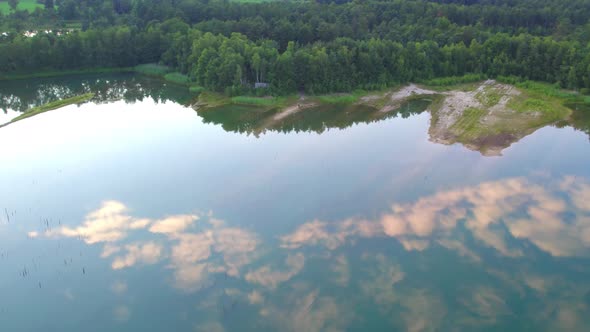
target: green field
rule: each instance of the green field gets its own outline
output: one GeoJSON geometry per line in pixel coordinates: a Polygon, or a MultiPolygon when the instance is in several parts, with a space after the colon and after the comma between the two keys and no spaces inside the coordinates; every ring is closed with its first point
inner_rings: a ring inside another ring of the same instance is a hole
{"type": "MultiPolygon", "coordinates": [[[[30,12],[34,11],[37,8],[44,8],[44,4],[40,4],[35,0],[20,0],[17,9],[20,10],[26,10],[30,12]]],[[[10,7],[7,1],[0,1],[0,10],[3,14],[7,14],[10,13],[10,7]]]]}

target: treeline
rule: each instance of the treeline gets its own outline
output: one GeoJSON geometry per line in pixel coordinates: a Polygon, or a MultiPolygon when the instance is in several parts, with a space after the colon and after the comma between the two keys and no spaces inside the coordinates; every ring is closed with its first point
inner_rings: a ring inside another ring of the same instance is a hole
{"type": "Polygon", "coordinates": [[[26,13],[18,11],[0,19],[0,27],[18,19],[20,26],[36,18],[46,23],[54,20],[54,27],[58,28],[71,21],[81,22],[82,28],[59,36],[55,30],[32,37],[13,32],[0,37],[0,73],[104,67],[125,67],[157,62],[171,66],[205,88],[235,94],[247,92],[257,82],[269,83],[272,92],[278,94],[302,90],[312,93],[340,92],[358,89],[375,89],[401,83],[468,74],[491,77],[511,75],[554,83],[573,89],[590,89],[590,3],[586,0],[486,0],[476,1],[468,0],[426,1],[422,0],[358,1],[336,3],[306,2],[271,2],[250,4],[211,0],[56,0],[55,8],[26,13]]]}
{"type": "Polygon", "coordinates": [[[79,22],[83,30],[121,25],[134,26],[142,29],[156,21],[161,22],[173,18],[178,18],[204,32],[221,33],[228,36],[233,32],[242,33],[252,40],[269,39],[277,41],[284,50],[289,41],[305,44],[317,41],[328,41],[341,37],[356,39],[380,38],[402,42],[430,40],[445,44],[462,41],[468,45],[473,38],[481,41],[491,35],[500,32],[512,34],[526,33],[539,36],[590,38],[590,27],[587,22],[590,15],[590,3],[586,0],[533,0],[469,1],[465,0],[437,1],[432,0],[352,1],[338,5],[329,1],[271,1],[260,3],[242,3],[238,1],[216,0],[55,0],[56,7],[33,12],[17,11],[6,17],[0,16],[0,27],[6,28],[29,29],[51,25],[64,27],[70,22],[79,22]]]}
{"type": "Polygon", "coordinates": [[[236,94],[244,93],[256,82],[268,82],[273,93],[281,94],[302,90],[312,93],[343,92],[358,89],[378,89],[400,83],[429,80],[437,77],[458,76],[470,73],[488,76],[518,76],[533,80],[556,82],[567,88],[590,88],[590,49],[574,41],[557,41],[550,37],[538,37],[527,35],[511,36],[507,34],[497,34],[481,43],[474,39],[468,46],[461,42],[442,46],[433,41],[403,43],[384,39],[357,40],[341,38],[326,42],[320,41],[304,45],[291,41],[283,51],[275,40],[252,41],[244,35],[235,33],[230,36],[205,32],[192,28],[177,18],[158,24],[154,24],[143,30],[124,26],[73,33],[60,37],[53,34],[40,34],[34,37],[15,36],[9,43],[0,43],[0,72],[8,72],[53,69],[71,69],[87,67],[124,67],[149,62],[160,62],[188,75],[191,80],[208,89],[236,94]]]}

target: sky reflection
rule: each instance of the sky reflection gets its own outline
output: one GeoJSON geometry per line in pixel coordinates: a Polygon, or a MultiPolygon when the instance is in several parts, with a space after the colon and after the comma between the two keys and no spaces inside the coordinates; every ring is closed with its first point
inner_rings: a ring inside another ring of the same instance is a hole
{"type": "Polygon", "coordinates": [[[322,245],[329,249],[335,249],[354,236],[366,237],[387,236],[398,238],[406,250],[425,250],[432,241],[437,241],[445,247],[455,249],[478,260],[459,243],[450,241],[454,231],[460,224],[470,230],[476,238],[503,255],[514,257],[522,256],[521,248],[508,245],[506,236],[510,234],[513,238],[528,240],[542,250],[554,256],[587,256],[590,245],[590,183],[586,179],[567,176],[558,181],[542,179],[538,182],[524,178],[513,178],[485,183],[475,186],[439,192],[410,203],[392,204],[390,212],[384,214],[377,220],[369,220],[353,218],[337,222],[325,222],[314,220],[300,226],[292,233],[281,237],[283,248],[295,249],[307,245],[322,245]],[[505,227],[509,234],[498,228],[499,223],[505,227]],[[544,185],[538,184],[547,181],[544,185]]]}
{"type": "Polygon", "coordinates": [[[0,330],[5,331],[180,331],[526,331],[590,331],[590,262],[589,251],[590,197],[589,148],[587,136],[570,128],[545,127],[508,148],[502,157],[486,158],[459,145],[447,146],[428,142],[428,114],[357,123],[342,130],[308,131],[269,131],[257,138],[226,130],[215,121],[210,125],[193,110],[171,102],[161,103],[146,100],[130,104],[123,101],[66,107],[0,129],[2,161],[0,171],[0,272],[0,330]]]}
{"type": "MultiPolygon", "coordinates": [[[[109,261],[114,272],[158,264],[172,273],[172,286],[180,291],[211,296],[212,304],[202,304],[203,312],[219,310],[218,301],[224,314],[229,316],[238,303],[244,312],[256,312],[253,316],[239,318],[245,327],[282,328],[289,331],[341,331],[353,328],[376,314],[385,325],[408,331],[430,331],[456,326],[472,329],[495,326],[513,327],[529,320],[540,327],[548,321],[551,328],[578,331],[590,327],[584,318],[589,312],[590,283],[564,279],[563,271],[539,269],[530,264],[539,251],[557,258],[586,257],[590,246],[590,181],[569,175],[558,179],[537,176],[528,178],[512,178],[438,192],[412,202],[392,204],[389,212],[376,219],[350,218],[336,222],[310,221],[273,240],[247,229],[236,227],[214,217],[212,213],[194,213],[152,218],[134,216],[131,208],[118,201],[106,201],[97,209],[88,213],[80,225],[29,231],[37,238],[73,238],[92,246],[102,246],[100,257],[109,261]],[[470,278],[451,277],[445,287],[437,284],[446,278],[424,278],[439,269],[436,257],[445,252],[456,256],[448,263],[470,271],[470,278]],[[367,244],[370,238],[389,243],[377,247],[367,244]],[[378,312],[371,314],[354,306],[378,308],[378,312]],[[496,260],[509,259],[499,265],[496,260]]],[[[196,330],[232,330],[232,322],[224,320],[197,323],[196,330]]],[[[132,319],[132,307],[120,305],[113,309],[114,320],[122,322],[132,319]]],[[[120,295],[129,293],[127,283],[118,279],[110,285],[111,292],[120,295]]],[[[575,268],[567,262],[554,261],[567,271],[575,268]]],[[[579,273],[590,274],[588,267],[577,266],[579,273]]]]}

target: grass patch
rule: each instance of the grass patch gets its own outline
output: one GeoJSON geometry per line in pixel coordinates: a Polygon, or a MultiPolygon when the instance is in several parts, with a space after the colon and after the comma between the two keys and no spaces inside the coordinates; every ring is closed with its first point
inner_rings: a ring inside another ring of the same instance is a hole
{"type": "Polygon", "coordinates": [[[231,102],[234,104],[247,105],[260,106],[271,107],[275,107],[282,106],[285,102],[286,98],[282,97],[277,97],[267,98],[259,97],[241,96],[231,97],[231,102]]]}
{"type": "Polygon", "coordinates": [[[355,95],[347,94],[343,95],[332,95],[318,96],[317,98],[321,103],[328,104],[351,104],[356,102],[359,100],[359,96],[355,95]]]}
{"type": "Polygon", "coordinates": [[[144,64],[138,65],[134,67],[134,71],[141,74],[152,76],[164,77],[164,76],[172,71],[170,67],[153,63],[149,64],[144,64]]]}
{"type": "Polygon", "coordinates": [[[172,72],[164,75],[164,79],[169,82],[182,85],[186,85],[189,84],[189,79],[187,75],[182,74],[178,72],[172,72]]]}
{"type": "MultiPolygon", "coordinates": [[[[36,8],[40,8],[42,9],[44,8],[44,4],[40,4],[35,0],[20,0],[17,7],[17,10],[25,10],[29,12],[34,12],[36,8]]],[[[4,14],[9,14],[11,11],[10,4],[9,6],[8,1],[0,1],[0,11],[4,14]]]]}
{"type": "Polygon", "coordinates": [[[519,112],[541,112],[543,113],[552,112],[553,110],[550,104],[542,100],[533,98],[528,98],[520,102],[515,102],[511,104],[513,109],[519,112]]]}
{"type": "Polygon", "coordinates": [[[500,76],[497,81],[509,84],[513,84],[525,92],[525,97],[529,97],[529,99],[521,98],[515,98],[507,105],[520,112],[540,112],[559,120],[566,116],[571,109],[565,105],[577,104],[590,106],[590,96],[586,96],[573,91],[564,90],[560,88],[558,84],[552,84],[541,82],[527,80],[517,77],[504,77],[500,76]]]}
{"type": "Polygon", "coordinates": [[[275,104],[275,102],[274,98],[251,97],[248,96],[237,96],[231,98],[232,103],[236,104],[249,105],[271,106],[275,104]]]}
{"type": "Polygon", "coordinates": [[[53,110],[61,108],[69,105],[76,104],[80,104],[86,102],[94,97],[94,93],[89,93],[81,95],[55,101],[39,106],[33,108],[13,119],[8,123],[13,123],[42,113],[53,110]]]}
{"type": "Polygon", "coordinates": [[[265,97],[243,96],[228,97],[227,95],[204,90],[201,90],[198,99],[197,105],[207,109],[216,108],[220,106],[230,105],[243,106],[254,106],[266,111],[273,109],[286,107],[297,102],[298,97],[294,95],[277,97],[265,97]]]}
{"type": "Polygon", "coordinates": [[[56,77],[74,75],[98,74],[107,73],[114,73],[133,72],[133,68],[129,67],[124,67],[120,68],[92,68],[76,70],[47,71],[42,71],[27,73],[20,73],[0,74],[0,80],[17,80],[21,79],[42,78],[56,77]]]}
{"type": "Polygon", "coordinates": [[[548,123],[564,119],[570,114],[571,110],[564,106],[564,97],[558,97],[567,94],[567,93],[555,91],[551,94],[547,94],[545,90],[537,88],[540,86],[535,84],[533,89],[525,88],[521,88],[524,92],[519,96],[515,96],[508,102],[507,107],[521,113],[531,113],[536,115],[541,122],[548,123]]]}
{"type": "Polygon", "coordinates": [[[497,90],[492,87],[488,86],[484,88],[484,91],[477,93],[475,97],[481,104],[488,108],[492,107],[498,104],[499,103],[502,96],[497,90]]]}
{"type": "Polygon", "coordinates": [[[480,119],[487,113],[486,111],[481,109],[475,108],[467,108],[464,112],[461,117],[451,128],[455,133],[459,134],[460,140],[470,140],[478,137],[481,133],[480,119]]]}
{"type": "Polygon", "coordinates": [[[546,83],[530,81],[524,81],[516,84],[517,87],[528,90],[530,92],[534,92],[545,96],[561,98],[566,99],[572,98],[576,98],[580,95],[574,92],[562,90],[559,86],[546,83]]]}

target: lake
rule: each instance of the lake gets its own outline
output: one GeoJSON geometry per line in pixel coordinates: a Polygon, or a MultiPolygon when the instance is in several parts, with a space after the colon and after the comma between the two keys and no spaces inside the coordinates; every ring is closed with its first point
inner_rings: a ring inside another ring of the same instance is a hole
{"type": "MultiPolygon", "coordinates": [[[[196,111],[191,108],[191,96],[185,88],[131,75],[115,75],[0,82],[0,124],[28,108],[59,98],[90,91],[98,95],[92,102],[44,113],[0,129],[0,330],[14,331],[590,331],[590,136],[566,124],[541,128],[502,151],[502,156],[488,157],[459,144],[445,145],[430,142],[428,100],[418,100],[402,106],[402,112],[380,115],[369,109],[341,106],[312,108],[279,122],[267,122],[273,116],[249,107],[235,106],[196,111]]],[[[575,115],[576,127],[588,126],[589,116],[575,115]]]]}

